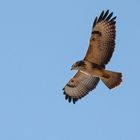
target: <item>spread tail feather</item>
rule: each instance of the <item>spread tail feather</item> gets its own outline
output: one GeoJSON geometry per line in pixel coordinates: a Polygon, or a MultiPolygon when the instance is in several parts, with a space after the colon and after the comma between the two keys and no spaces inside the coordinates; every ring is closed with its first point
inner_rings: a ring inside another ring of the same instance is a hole
{"type": "Polygon", "coordinates": [[[101,79],[106,86],[110,89],[111,89],[119,85],[122,81],[122,73],[116,72],[105,70],[104,69],[104,74],[109,76],[103,76],[101,79]]]}

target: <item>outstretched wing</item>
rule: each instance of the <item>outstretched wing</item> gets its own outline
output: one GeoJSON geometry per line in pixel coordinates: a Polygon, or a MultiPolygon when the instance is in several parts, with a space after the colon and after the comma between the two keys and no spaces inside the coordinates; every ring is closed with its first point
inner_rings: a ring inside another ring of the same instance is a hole
{"type": "Polygon", "coordinates": [[[109,62],[114,50],[115,44],[115,35],[116,37],[115,24],[116,23],[115,21],[116,17],[112,17],[113,15],[113,13],[110,13],[109,15],[109,11],[108,9],[105,13],[103,10],[100,16],[95,18],[93,25],[92,33],[91,36],[88,50],[84,59],[89,61],[93,63],[95,63],[99,65],[103,65],[103,66],[109,62]]]}
{"type": "Polygon", "coordinates": [[[67,98],[69,102],[73,101],[74,104],[78,99],[80,99],[89,93],[89,91],[93,90],[95,88],[99,81],[99,78],[88,75],[85,74],[80,71],[79,70],[71,80],[70,78],[70,80],[63,89],[64,91],[65,98],[67,101],[67,98]]]}

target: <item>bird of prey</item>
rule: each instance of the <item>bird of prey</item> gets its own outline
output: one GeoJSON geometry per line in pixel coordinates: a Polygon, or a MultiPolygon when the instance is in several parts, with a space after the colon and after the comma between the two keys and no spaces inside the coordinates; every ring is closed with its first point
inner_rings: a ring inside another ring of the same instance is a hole
{"type": "Polygon", "coordinates": [[[115,28],[116,21],[116,17],[117,16],[113,17],[113,12],[110,13],[108,9],[107,11],[102,11],[99,17],[96,17],[93,24],[91,35],[89,43],[89,47],[85,56],[83,60],[78,61],[72,65],[72,66],[71,70],[78,70],[77,72],[71,80],[67,83],[63,89],[65,97],[65,99],[69,101],[70,103],[72,100],[74,104],[78,99],[80,99],[86,95],[92,90],[95,89],[100,80],[110,89],[111,89],[117,86],[121,83],[122,79],[122,73],[108,70],[105,69],[106,64],[109,62],[112,56],[114,50],[115,44],[116,29],[115,28]]]}

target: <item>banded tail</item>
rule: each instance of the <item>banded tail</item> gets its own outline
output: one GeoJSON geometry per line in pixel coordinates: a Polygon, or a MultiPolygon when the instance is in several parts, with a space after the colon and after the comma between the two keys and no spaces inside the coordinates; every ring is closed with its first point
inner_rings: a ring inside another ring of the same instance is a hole
{"type": "Polygon", "coordinates": [[[101,79],[106,86],[110,89],[114,88],[119,85],[120,85],[120,84],[122,81],[122,73],[110,71],[108,70],[104,70],[105,76],[104,75],[101,79]]]}

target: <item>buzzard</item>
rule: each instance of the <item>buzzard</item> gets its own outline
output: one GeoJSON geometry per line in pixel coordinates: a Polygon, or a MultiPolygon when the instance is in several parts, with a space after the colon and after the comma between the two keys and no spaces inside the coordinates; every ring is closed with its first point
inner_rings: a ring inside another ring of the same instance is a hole
{"type": "Polygon", "coordinates": [[[100,80],[110,89],[111,89],[117,86],[121,83],[122,79],[122,73],[108,70],[105,69],[106,64],[109,62],[112,56],[114,50],[115,44],[116,29],[115,31],[116,15],[114,18],[113,16],[113,12],[109,13],[109,10],[105,11],[102,11],[99,17],[96,17],[93,24],[90,40],[89,45],[89,47],[85,56],[83,60],[78,61],[72,65],[71,71],[72,70],[78,70],[76,74],[74,76],[66,85],[63,89],[65,97],[65,99],[69,101],[69,102],[73,101],[74,104],[78,99],[80,99],[86,95],[92,90],[95,89],[100,80]]]}

